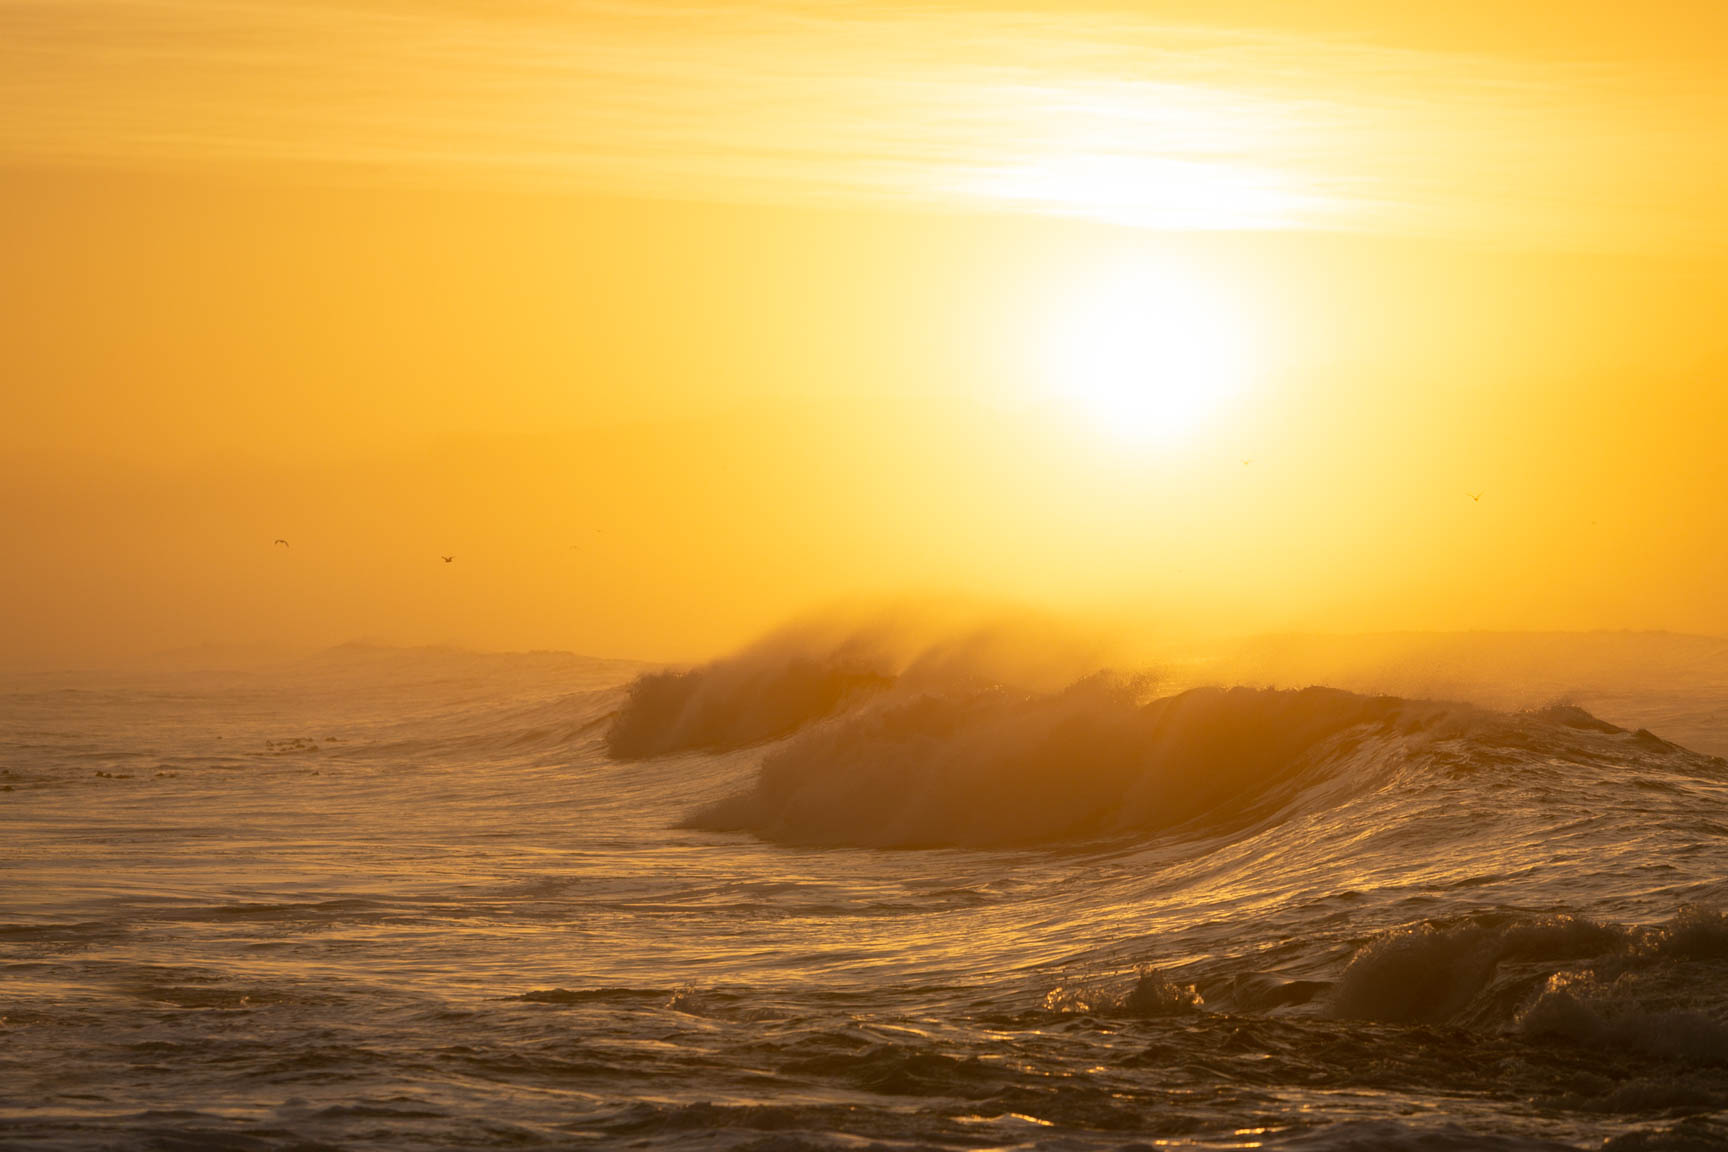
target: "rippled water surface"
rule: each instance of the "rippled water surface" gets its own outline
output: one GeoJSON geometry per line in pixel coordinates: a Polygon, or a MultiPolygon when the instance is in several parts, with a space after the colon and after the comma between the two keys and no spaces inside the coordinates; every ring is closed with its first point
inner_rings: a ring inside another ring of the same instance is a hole
{"type": "Polygon", "coordinates": [[[20,1148],[256,1149],[487,1147],[900,1148],[1693,1148],[1728,1147],[1728,767],[1637,730],[1632,702],[1598,720],[1573,707],[1516,715],[1332,694],[1204,694],[1157,706],[1087,695],[876,699],[777,742],[620,760],[606,740],[635,668],[551,656],[490,659],[349,653],[266,675],[13,681],[0,703],[0,1142],[20,1148]],[[1169,764],[1232,772],[1227,789],[1200,787],[1169,764]]]}

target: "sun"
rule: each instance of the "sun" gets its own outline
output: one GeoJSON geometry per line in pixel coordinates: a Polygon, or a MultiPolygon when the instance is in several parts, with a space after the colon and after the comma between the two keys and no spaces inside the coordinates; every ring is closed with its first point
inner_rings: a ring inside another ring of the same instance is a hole
{"type": "Polygon", "coordinates": [[[1240,313],[1231,300],[1206,281],[1164,269],[1135,268],[1104,277],[1082,291],[1065,295],[1052,309],[1044,371],[1049,391],[1073,412],[1113,439],[1135,445],[1170,444],[1186,441],[1216,422],[1247,388],[1251,377],[1252,341],[1240,313]]]}

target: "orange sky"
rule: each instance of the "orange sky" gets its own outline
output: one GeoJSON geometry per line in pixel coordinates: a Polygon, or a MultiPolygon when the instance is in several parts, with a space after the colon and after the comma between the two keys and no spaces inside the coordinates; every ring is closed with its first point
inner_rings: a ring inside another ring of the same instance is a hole
{"type": "Polygon", "coordinates": [[[702,654],[828,598],[938,589],[1124,613],[1179,636],[1276,628],[1657,627],[1728,632],[1722,514],[1728,257],[1727,18],[1715,5],[1454,5],[1406,15],[1382,4],[983,5],[418,3],[0,3],[0,320],[9,418],[0,424],[0,647],[10,665],[78,663],[189,643],[443,642],[678,657],[702,654]]]}

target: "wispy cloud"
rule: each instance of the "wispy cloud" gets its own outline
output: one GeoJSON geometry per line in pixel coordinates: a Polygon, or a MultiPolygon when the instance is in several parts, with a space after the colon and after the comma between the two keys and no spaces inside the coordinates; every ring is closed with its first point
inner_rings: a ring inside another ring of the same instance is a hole
{"type": "Polygon", "coordinates": [[[858,200],[1082,215],[1153,227],[1459,231],[1561,242],[1651,242],[1671,233],[1720,235],[1722,88],[1690,79],[1493,57],[1396,50],[1226,29],[1158,25],[1119,17],[884,10],[862,5],[761,4],[744,8],[617,4],[322,3],[317,0],[0,0],[0,159],[207,165],[260,161],[352,165],[393,177],[525,180],[623,192],[733,200],[858,200]]]}

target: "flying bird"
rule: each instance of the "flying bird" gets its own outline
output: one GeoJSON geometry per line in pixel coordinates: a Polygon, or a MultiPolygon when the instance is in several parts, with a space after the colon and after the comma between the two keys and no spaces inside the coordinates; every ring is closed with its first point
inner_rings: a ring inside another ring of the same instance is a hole
{"type": "Polygon", "coordinates": [[[1479,502],[1484,493],[1480,492],[1473,493],[1468,493],[1474,502],[1479,502]]]}
{"type": "Polygon", "coordinates": [[[454,556],[452,555],[442,555],[442,559],[445,563],[449,563],[453,562],[454,556]]]}
{"type": "Polygon", "coordinates": [[[286,548],[290,547],[289,542],[284,539],[278,538],[273,541],[273,544],[282,546],[286,548]]]}

